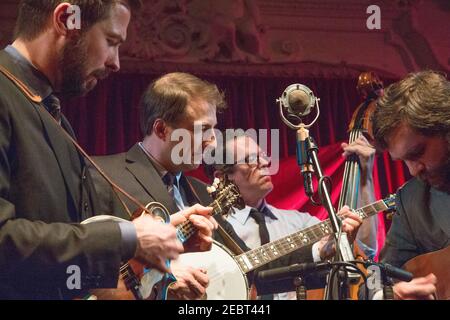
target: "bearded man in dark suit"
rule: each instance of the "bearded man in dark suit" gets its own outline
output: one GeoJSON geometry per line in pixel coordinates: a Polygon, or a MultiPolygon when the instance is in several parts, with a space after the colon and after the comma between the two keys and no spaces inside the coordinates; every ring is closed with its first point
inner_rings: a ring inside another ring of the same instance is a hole
{"type": "MultiPolygon", "coordinates": [[[[216,86],[190,74],[184,73],[169,73],[156,80],[148,87],[141,100],[141,126],[144,137],[142,142],[137,143],[125,153],[94,158],[108,175],[142,203],[159,202],[165,206],[170,214],[197,204],[208,205],[213,201],[207,191],[207,186],[199,180],[185,175],[184,173],[198,168],[202,160],[203,153],[208,149],[216,146],[214,128],[217,122],[216,112],[226,108],[223,95],[216,86]],[[172,141],[172,137],[178,134],[184,135],[182,141],[172,141]],[[196,126],[199,134],[195,138],[196,126]]],[[[177,280],[169,289],[169,298],[180,299],[198,299],[203,296],[209,280],[204,270],[177,265],[175,261],[171,267],[177,280]]],[[[135,211],[136,206],[127,199],[116,194],[98,173],[92,171],[97,192],[101,199],[100,203],[102,212],[113,212],[120,217],[129,219],[129,213],[135,211]],[[129,212],[124,207],[130,208],[129,212]]],[[[215,218],[222,229],[214,234],[215,239],[230,248],[238,251],[246,247],[228,223],[217,214],[215,218]]]]}
{"type": "MultiPolygon", "coordinates": [[[[73,136],[73,131],[61,112],[58,96],[82,95],[93,89],[99,80],[119,70],[118,48],[125,39],[132,11],[140,6],[138,0],[118,0],[102,1],[72,0],[67,2],[43,0],[22,0],[19,5],[19,14],[16,26],[16,40],[0,53],[0,298],[13,299],[67,299],[78,295],[86,289],[117,286],[120,263],[135,257],[148,266],[166,271],[165,259],[176,258],[183,248],[177,239],[175,226],[162,225],[149,215],[145,215],[131,222],[105,222],[83,225],[81,221],[98,213],[96,195],[83,157],[63,131],[73,136]],[[81,13],[79,29],[68,21],[75,4],[81,13]],[[79,269],[79,280],[69,285],[70,270],[79,269]]],[[[198,245],[206,246],[214,224],[202,216],[191,215],[197,222],[204,238],[198,245]]],[[[200,214],[207,214],[209,209],[199,208],[200,214]]]]}

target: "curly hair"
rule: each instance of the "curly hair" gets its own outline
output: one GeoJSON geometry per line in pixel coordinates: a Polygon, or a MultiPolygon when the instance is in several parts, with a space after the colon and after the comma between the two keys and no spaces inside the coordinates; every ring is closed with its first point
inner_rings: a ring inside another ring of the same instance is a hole
{"type": "Polygon", "coordinates": [[[424,71],[416,73],[412,73],[402,80],[389,86],[382,97],[377,100],[377,107],[372,117],[373,132],[376,143],[381,149],[387,148],[387,140],[394,130],[398,127],[400,123],[405,123],[417,132],[423,135],[429,136],[442,135],[450,144],[450,83],[443,74],[433,71],[424,71]]]}

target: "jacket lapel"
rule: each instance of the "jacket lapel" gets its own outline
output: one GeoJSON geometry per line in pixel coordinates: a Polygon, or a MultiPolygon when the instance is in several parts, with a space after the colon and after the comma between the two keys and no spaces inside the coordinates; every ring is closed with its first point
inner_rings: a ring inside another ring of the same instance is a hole
{"type": "Polygon", "coordinates": [[[162,203],[169,211],[172,214],[179,211],[174,201],[167,191],[167,189],[160,176],[153,164],[148,158],[146,154],[141,150],[138,144],[136,144],[127,152],[126,159],[126,167],[148,194],[156,201],[162,203]]]}
{"type": "MultiPolygon", "coordinates": [[[[29,88],[25,82],[21,82],[24,87],[20,88],[30,101],[30,105],[33,106],[41,120],[46,138],[55,155],[57,161],[74,205],[77,211],[79,210],[77,193],[72,174],[76,170],[75,172],[81,172],[80,164],[78,160],[78,153],[72,143],[65,138],[62,129],[45,109],[43,105],[31,99],[30,96],[34,96],[34,88],[29,88]]],[[[0,62],[7,70],[21,81],[22,70],[16,66],[7,53],[3,49],[0,53],[0,62]]]]}
{"type": "Polygon", "coordinates": [[[63,129],[60,125],[56,123],[49,113],[45,109],[42,105],[34,105],[36,111],[41,119],[44,129],[46,132],[46,137],[54,153],[65,181],[75,207],[79,211],[79,197],[73,177],[73,173],[81,174],[81,164],[79,155],[72,143],[64,136],[63,129]]]}

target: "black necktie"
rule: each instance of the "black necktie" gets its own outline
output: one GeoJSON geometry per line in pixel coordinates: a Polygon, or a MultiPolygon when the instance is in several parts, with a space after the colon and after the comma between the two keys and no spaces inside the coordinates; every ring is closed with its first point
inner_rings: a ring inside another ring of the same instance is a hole
{"type": "MultiPolygon", "coordinates": [[[[270,239],[269,234],[265,220],[265,214],[255,209],[251,209],[250,213],[250,217],[252,217],[256,222],[259,226],[259,232],[261,243],[261,245],[263,245],[270,242],[270,239]]],[[[274,295],[272,294],[267,294],[259,297],[260,300],[272,300],[274,299],[274,295]]],[[[269,210],[267,207],[263,207],[262,211],[269,210]]]]}
{"type": "Polygon", "coordinates": [[[174,187],[175,179],[176,179],[175,175],[171,174],[172,173],[167,172],[163,177],[162,179],[165,184],[167,188],[168,192],[174,201],[177,207],[181,210],[185,208],[185,203],[181,194],[181,192],[177,184],[177,193],[174,187]]]}
{"type": "Polygon", "coordinates": [[[250,213],[250,217],[252,217],[256,222],[259,226],[259,236],[260,234],[261,245],[265,244],[270,242],[269,233],[266,225],[265,218],[263,213],[255,209],[251,209],[250,213]]]}
{"type": "Polygon", "coordinates": [[[167,188],[168,191],[171,196],[174,197],[174,182],[175,176],[168,172],[163,176],[163,178],[162,179],[167,188]]]}
{"type": "Polygon", "coordinates": [[[61,123],[61,117],[62,119],[60,100],[54,95],[52,94],[43,100],[43,103],[48,111],[55,119],[60,125],[61,123]]]}

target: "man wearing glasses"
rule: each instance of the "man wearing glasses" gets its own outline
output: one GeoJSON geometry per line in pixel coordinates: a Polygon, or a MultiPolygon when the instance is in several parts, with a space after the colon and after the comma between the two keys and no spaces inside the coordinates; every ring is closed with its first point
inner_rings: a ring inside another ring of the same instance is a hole
{"type": "MultiPolygon", "coordinates": [[[[274,188],[269,174],[270,158],[265,154],[254,140],[249,136],[237,134],[231,137],[227,136],[223,147],[219,146],[215,150],[217,158],[229,159],[234,157],[236,164],[217,164],[207,167],[207,172],[209,176],[221,177],[225,174],[237,185],[246,204],[245,208],[241,210],[235,209],[233,213],[226,219],[233,227],[237,234],[249,248],[253,249],[318,223],[321,221],[307,213],[303,213],[295,210],[283,210],[268,204],[265,198],[274,188]]],[[[327,237],[312,245],[306,246],[293,253],[277,261],[279,266],[285,266],[296,263],[319,261],[333,256],[335,252],[333,241],[327,237]]],[[[370,169],[374,151],[370,144],[359,141],[351,145],[344,145],[344,156],[354,152],[359,155],[363,170],[370,169]]],[[[363,221],[346,206],[338,213],[346,218],[343,221],[343,231],[348,233],[349,240],[352,244],[363,221]]],[[[290,292],[275,295],[274,299],[295,299],[295,292],[290,292]]],[[[364,237],[359,233],[358,238],[364,237]]],[[[276,267],[272,263],[270,267],[276,267]]]]}

